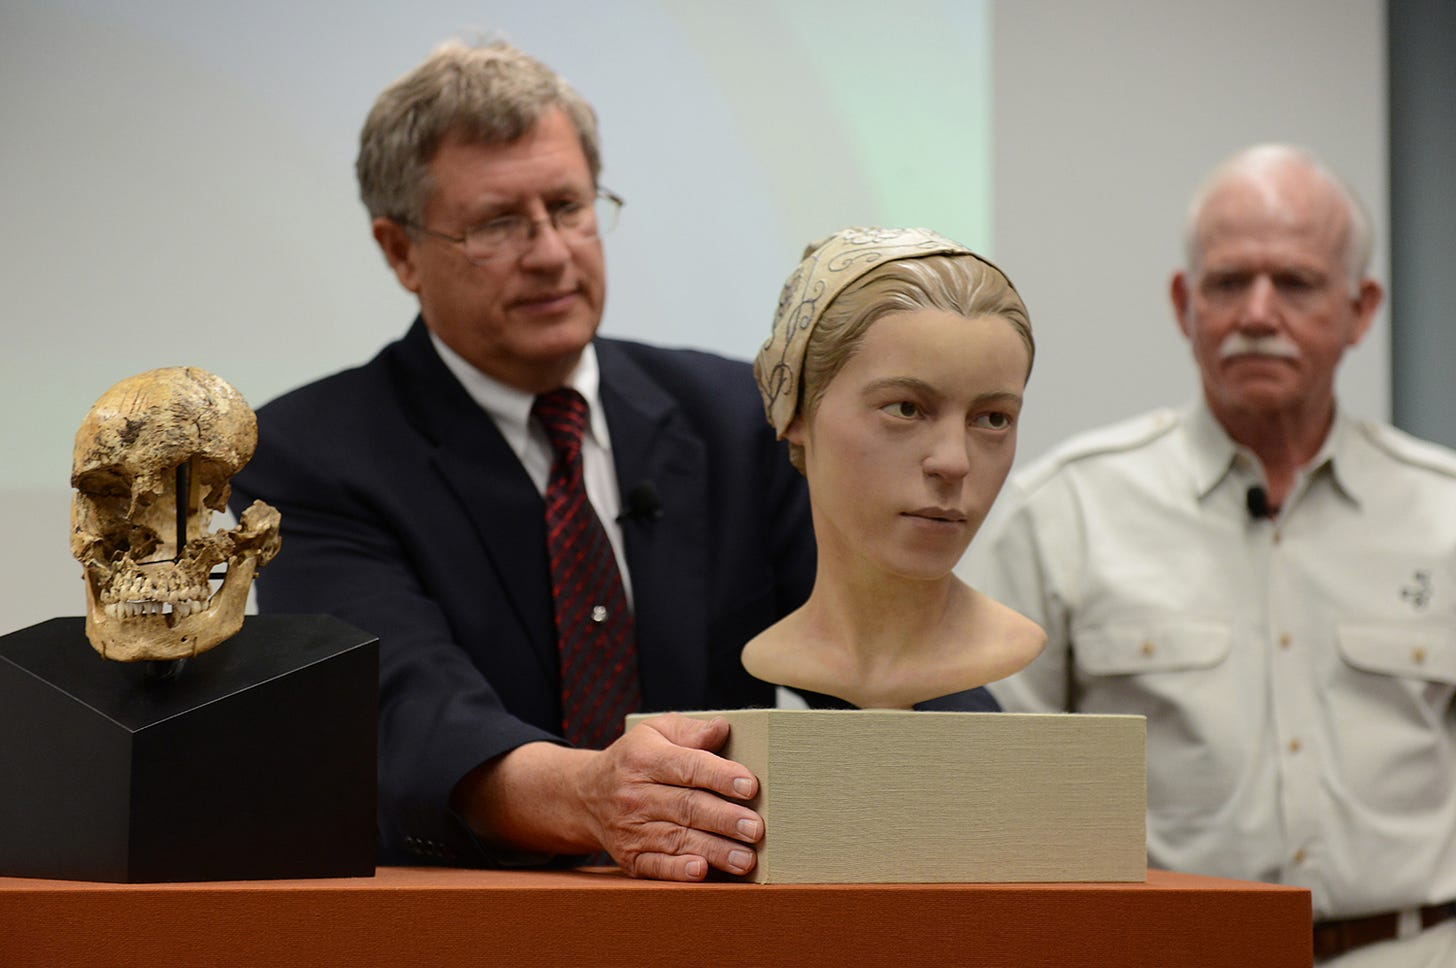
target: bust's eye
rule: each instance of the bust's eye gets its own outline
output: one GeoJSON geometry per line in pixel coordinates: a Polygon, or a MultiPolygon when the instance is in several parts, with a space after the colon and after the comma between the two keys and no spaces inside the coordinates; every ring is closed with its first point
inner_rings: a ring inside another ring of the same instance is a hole
{"type": "Polygon", "coordinates": [[[896,417],[907,419],[913,419],[921,415],[922,411],[917,404],[909,401],[898,401],[881,407],[881,411],[896,417]]]}

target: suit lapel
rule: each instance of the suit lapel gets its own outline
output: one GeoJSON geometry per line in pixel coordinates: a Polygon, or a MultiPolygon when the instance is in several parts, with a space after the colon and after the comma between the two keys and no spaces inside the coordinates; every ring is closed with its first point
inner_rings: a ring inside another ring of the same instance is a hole
{"type": "Polygon", "coordinates": [[[703,443],[690,429],[671,398],[617,343],[600,339],[595,343],[601,374],[601,396],[609,428],[617,476],[624,503],[638,485],[649,482],[659,496],[662,514],[654,520],[630,517],[621,523],[633,590],[634,609],[645,706],[650,710],[700,708],[706,694],[707,589],[708,505],[707,455],[703,443]]]}
{"type": "Polygon", "coordinates": [[[423,323],[418,320],[401,343],[400,364],[408,371],[401,382],[417,426],[436,446],[434,463],[446,488],[452,491],[462,515],[480,538],[507,600],[550,681],[558,681],[558,661],[546,555],[543,502],[530,478],[492,420],[468,395],[434,351],[423,323]]]}
{"type": "MultiPolygon", "coordinates": [[[[705,445],[686,423],[673,398],[614,341],[599,339],[595,344],[602,376],[600,393],[609,428],[618,483],[624,502],[638,484],[651,482],[661,502],[662,515],[655,520],[629,519],[621,522],[632,585],[644,698],[648,710],[700,708],[706,696],[708,605],[708,472],[705,445]]],[[[546,556],[543,503],[530,478],[492,421],[468,395],[434,351],[423,323],[419,319],[399,345],[398,363],[406,372],[398,382],[417,427],[436,445],[435,464],[445,484],[485,548],[507,599],[550,682],[559,681],[558,659],[546,556]]]]}

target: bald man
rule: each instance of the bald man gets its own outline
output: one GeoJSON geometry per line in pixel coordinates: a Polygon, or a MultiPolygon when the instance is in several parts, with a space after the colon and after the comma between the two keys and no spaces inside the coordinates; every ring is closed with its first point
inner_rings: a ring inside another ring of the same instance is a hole
{"type": "Polygon", "coordinates": [[[1153,867],[1308,887],[1313,895],[1315,957],[1320,964],[1456,966],[1456,453],[1340,411],[1334,387],[1338,363],[1368,332],[1383,291],[1369,275],[1370,223],[1350,190],[1314,157],[1284,145],[1245,149],[1216,169],[1189,206],[1185,264],[1171,279],[1172,308],[1197,364],[1202,394],[1182,410],[1162,410],[1070,440],[1016,478],[1006,493],[1013,505],[973,577],[976,586],[1045,626],[1049,646],[1025,671],[991,688],[1007,710],[1143,714],[1148,722],[1148,847],[1153,867]]]}

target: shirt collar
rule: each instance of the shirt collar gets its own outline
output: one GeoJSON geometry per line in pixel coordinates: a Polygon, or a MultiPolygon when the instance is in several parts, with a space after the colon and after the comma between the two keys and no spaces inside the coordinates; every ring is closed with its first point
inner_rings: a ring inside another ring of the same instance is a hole
{"type": "MultiPolygon", "coordinates": [[[[1230,472],[1235,470],[1256,480],[1262,475],[1258,459],[1251,451],[1231,439],[1200,397],[1185,409],[1186,434],[1195,491],[1200,500],[1208,495],[1230,472]]],[[[1332,480],[1341,492],[1358,503],[1361,486],[1358,461],[1352,456],[1351,447],[1356,436],[1351,421],[1343,415],[1337,404],[1332,425],[1319,451],[1303,470],[1304,475],[1312,475],[1327,467],[1332,480]]]]}
{"type": "Polygon", "coordinates": [[[1359,435],[1353,421],[1344,417],[1337,404],[1331,428],[1320,450],[1309,466],[1314,469],[1328,466],[1330,476],[1339,490],[1352,501],[1358,505],[1368,483],[1360,476],[1361,461],[1356,457],[1352,448],[1356,446],[1359,435]]]}
{"type": "MultiPolygon", "coordinates": [[[[530,434],[530,419],[534,395],[509,386],[482,372],[446,345],[434,332],[430,330],[429,337],[441,359],[475,402],[485,410],[499,428],[518,457],[524,453],[530,434]]],[[[588,434],[605,449],[609,440],[605,416],[600,403],[600,373],[593,343],[588,343],[576,365],[563,384],[577,390],[587,402],[589,418],[588,434]]]]}
{"type": "Polygon", "coordinates": [[[1236,465],[1258,478],[1258,461],[1245,449],[1236,444],[1212,415],[1201,396],[1185,409],[1184,423],[1195,492],[1200,500],[1207,496],[1230,472],[1236,465]]]}

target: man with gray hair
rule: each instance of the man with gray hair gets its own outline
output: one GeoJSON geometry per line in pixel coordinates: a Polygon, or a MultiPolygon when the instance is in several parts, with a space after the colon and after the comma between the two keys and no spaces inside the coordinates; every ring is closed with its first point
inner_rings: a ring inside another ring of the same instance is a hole
{"type": "Polygon", "coordinates": [[[727,737],[728,723],[664,715],[622,732],[626,712],[773,705],[773,688],[746,675],[737,658],[745,641],[798,606],[812,586],[815,554],[804,485],[765,423],[749,364],[597,336],[606,289],[602,237],[622,200],[601,185],[595,112],[558,74],[507,44],[446,44],[380,95],[363,128],[356,172],[375,239],[401,285],[419,299],[419,319],[370,363],[293,391],[259,410],[259,452],[233,489],[239,507],[264,494],[283,513],[285,549],[258,590],[263,611],[332,613],[380,637],[379,815],[381,862],[479,865],[572,862],[604,851],[636,876],[699,881],[713,868],[741,875],[752,868],[764,821],[748,806],[758,782],[744,766],[715,755],[727,737]]]}
{"type": "Polygon", "coordinates": [[[1194,199],[1188,220],[1186,266],[1171,277],[1172,306],[1201,374],[1200,399],[1181,410],[1164,410],[1074,438],[1016,477],[1006,494],[1012,505],[976,568],[979,588],[1045,626],[1048,648],[1026,670],[990,688],[1007,710],[1142,714],[1148,718],[1148,862],[1158,868],[1308,887],[1312,892],[1315,958],[1338,965],[1456,965],[1456,486],[1456,453],[1340,411],[1333,386],[1337,364],[1368,332],[1383,292],[1368,273],[1370,222],[1346,186],[1306,152],[1268,144],[1243,151],[1218,168],[1194,199]]]}

